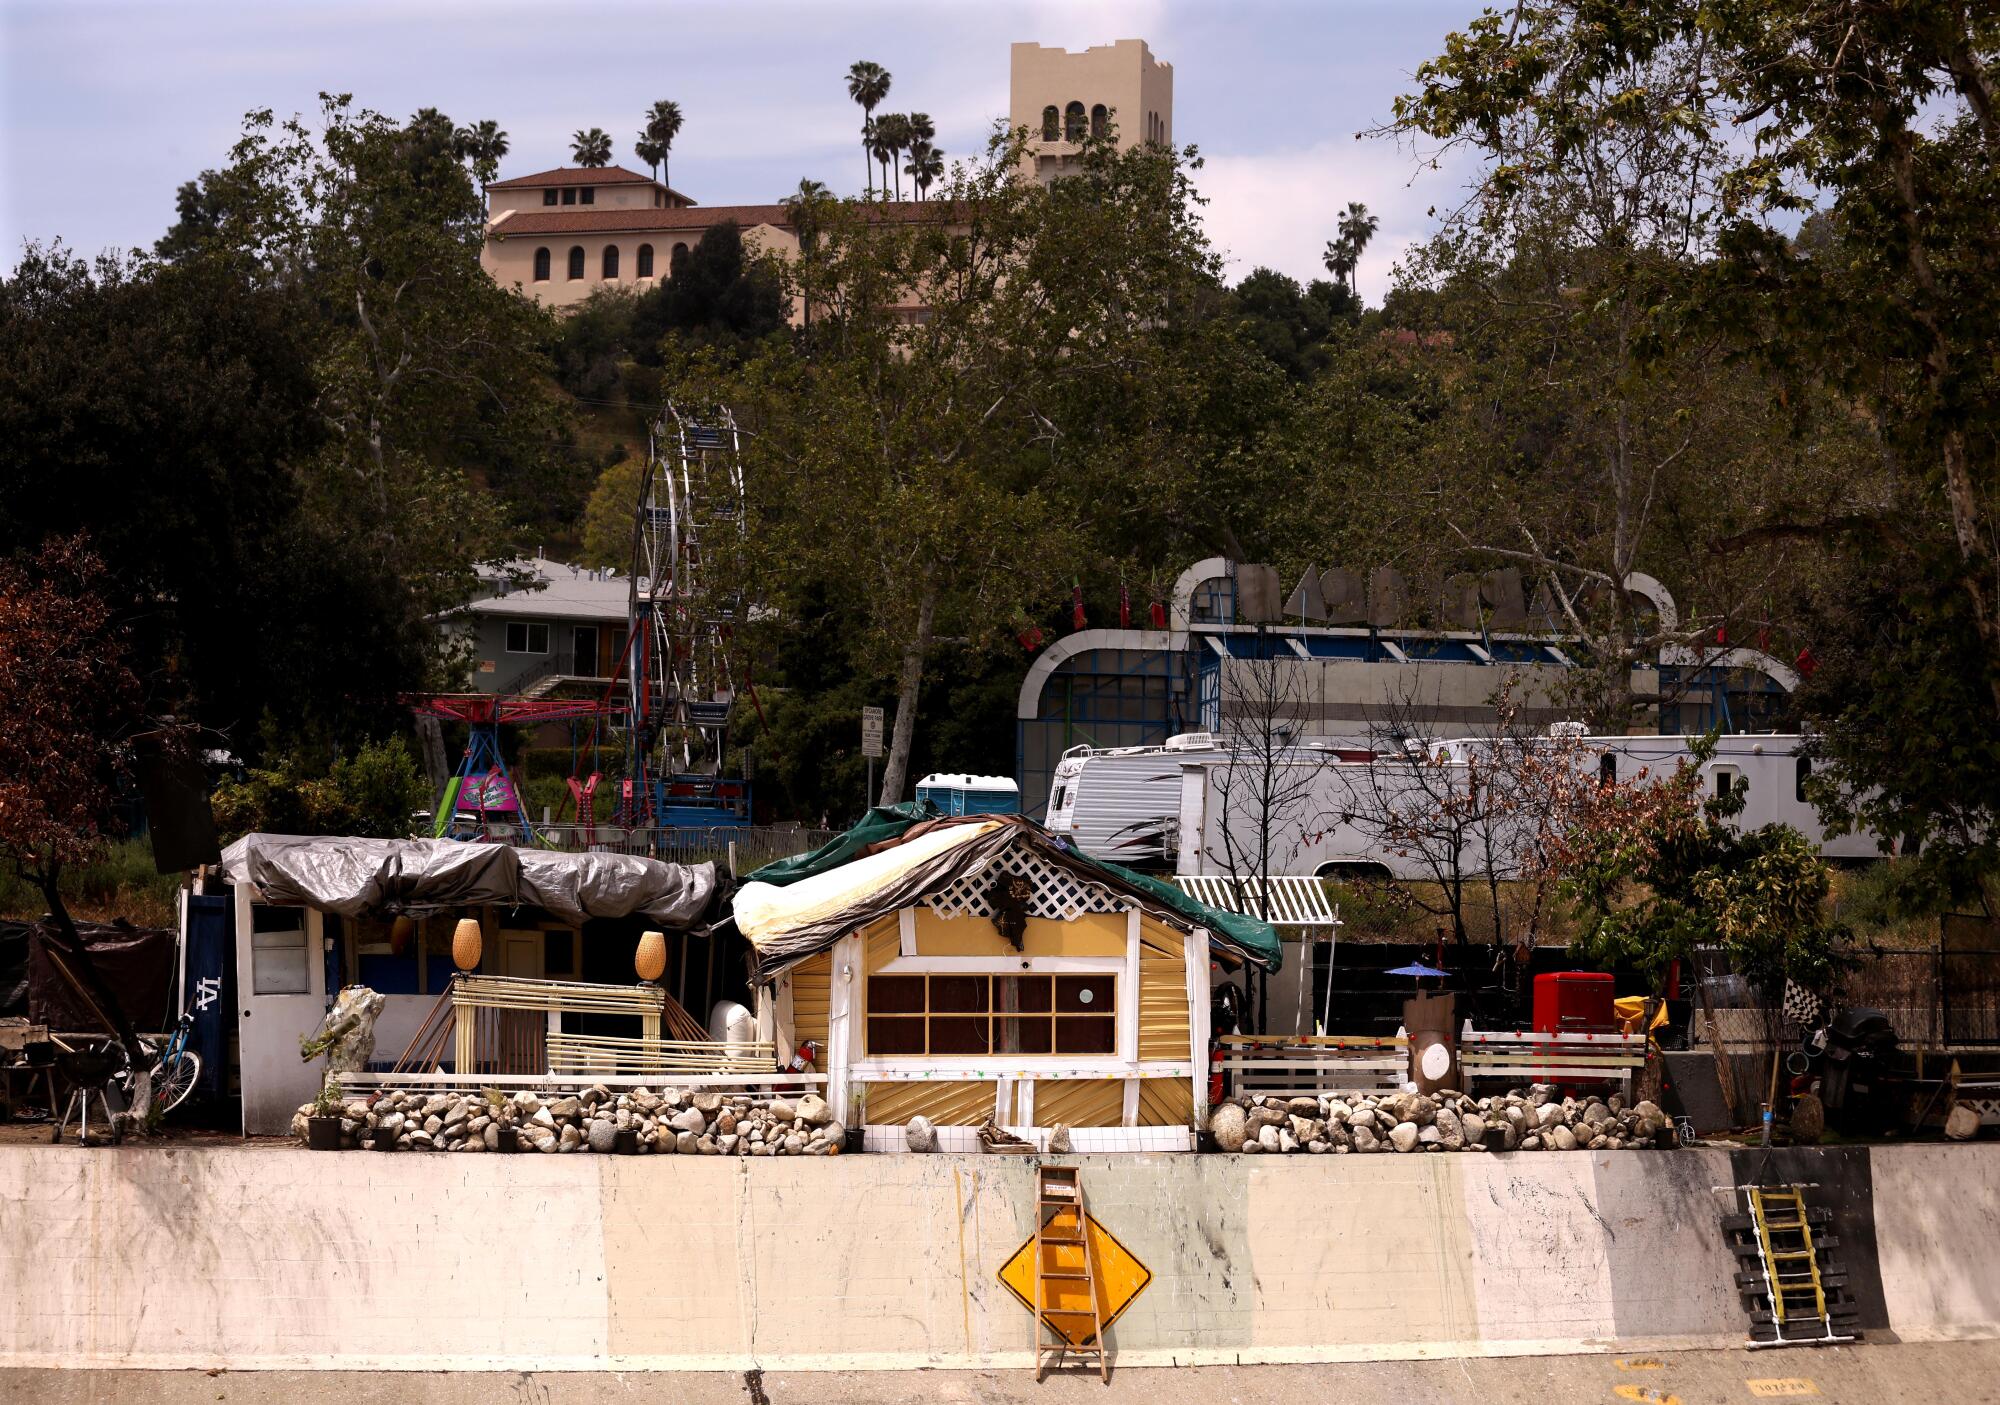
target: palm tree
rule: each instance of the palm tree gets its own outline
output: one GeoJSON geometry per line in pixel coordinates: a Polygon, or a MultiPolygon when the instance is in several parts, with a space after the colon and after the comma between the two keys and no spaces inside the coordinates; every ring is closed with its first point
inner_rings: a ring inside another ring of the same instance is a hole
{"type": "Polygon", "coordinates": [[[660,150],[661,183],[670,185],[670,153],[672,145],[683,125],[683,114],[677,103],[670,100],[658,100],[648,110],[643,135],[660,150]]]}
{"type": "MultiPolygon", "coordinates": [[[[885,114],[876,120],[876,131],[887,159],[894,167],[894,197],[901,200],[902,154],[911,148],[914,142],[911,119],[907,114],[885,114]]],[[[889,176],[885,174],[885,185],[889,184],[889,176]]]]}
{"type": "MultiPolygon", "coordinates": [[[[905,148],[909,153],[912,164],[919,148],[929,149],[933,146],[936,135],[936,129],[933,121],[927,113],[913,112],[906,117],[908,139],[905,143],[905,148]]],[[[912,172],[913,188],[916,181],[912,172]]]]}
{"type": "Polygon", "coordinates": [[[1356,264],[1356,257],[1345,235],[1327,242],[1323,256],[1324,265],[1340,286],[1346,287],[1356,264]]]}
{"type": "Polygon", "coordinates": [[[493,119],[486,119],[472,126],[459,128],[453,138],[461,158],[469,162],[476,179],[484,186],[496,177],[499,163],[509,152],[508,136],[493,119]]]}
{"type": "Polygon", "coordinates": [[[847,76],[847,88],[850,98],[864,108],[864,121],[862,132],[865,165],[867,169],[868,194],[872,196],[873,167],[869,160],[874,156],[873,111],[886,98],[891,86],[891,74],[879,64],[869,61],[857,61],[851,66],[847,76]]]}
{"type": "Polygon", "coordinates": [[[587,130],[579,130],[573,134],[572,155],[578,165],[590,168],[601,168],[609,164],[613,150],[612,138],[600,128],[593,127],[587,130]]]}
{"type": "Polygon", "coordinates": [[[665,153],[659,143],[653,140],[642,130],[635,141],[633,149],[635,155],[649,166],[655,179],[659,178],[659,167],[665,153]]]}
{"type": "Polygon", "coordinates": [[[928,190],[933,183],[942,177],[945,165],[943,154],[927,139],[919,139],[912,144],[909,154],[908,168],[919,199],[927,198],[928,190]]]}
{"type": "Polygon", "coordinates": [[[1366,206],[1358,202],[1349,202],[1337,225],[1340,238],[1348,253],[1347,273],[1350,290],[1358,293],[1358,261],[1379,226],[1379,220],[1369,213],[1366,206]]]}

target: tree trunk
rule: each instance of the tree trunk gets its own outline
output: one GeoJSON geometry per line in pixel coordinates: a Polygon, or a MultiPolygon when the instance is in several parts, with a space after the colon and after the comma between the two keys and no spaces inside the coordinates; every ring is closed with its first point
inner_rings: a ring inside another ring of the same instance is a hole
{"type": "Polygon", "coordinates": [[[151,1064],[128,1014],[101,976],[59,892],[60,865],[50,862],[37,875],[54,931],[72,970],[102,1014],[113,1024],[113,1034],[126,1054],[133,1075],[132,1096],[128,1111],[132,1128],[144,1131],[151,1100],[151,1064]]]}
{"type": "Polygon", "coordinates": [[[926,585],[919,601],[916,632],[904,649],[899,676],[897,708],[878,803],[883,805],[900,803],[907,782],[919,693],[935,622],[936,590],[926,585]]]}

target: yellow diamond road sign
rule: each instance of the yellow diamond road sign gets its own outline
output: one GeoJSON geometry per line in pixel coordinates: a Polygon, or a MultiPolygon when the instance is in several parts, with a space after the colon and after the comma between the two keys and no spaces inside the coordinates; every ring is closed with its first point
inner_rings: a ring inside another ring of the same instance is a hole
{"type": "MultiPolygon", "coordinates": [[[[1150,1283],[1151,1272],[1091,1216],[1084,1216],[1093,1260],[1098,1312],[1107,1330],[1150,1283]]],[[[1093,1345],[1094,1325],[1083,1281],[1071,1278],[1044,1279],[1044,1322],[1072,1346],[1093,1345]]],[[[1035,1238],[1032,1234],[999,1271],[1000,1282],[1032,1313],[1035,1301],[1035,1238]]],[[[1073,1273],[1083,1270],[1083,1246],[1079,1244],[1048,1244],[1044,1249],[1048,1271],[1073,1273]]],[[[1074,1237],[1074,1210],[1056,1210],[1047,1224],[1049,1234],[1074,1237]]]]}

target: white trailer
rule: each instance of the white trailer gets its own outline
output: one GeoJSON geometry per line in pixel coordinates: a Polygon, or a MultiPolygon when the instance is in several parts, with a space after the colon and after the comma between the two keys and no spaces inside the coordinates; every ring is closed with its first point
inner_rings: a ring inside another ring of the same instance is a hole
{"type": "MultiPolygon", "coordinates": [[[[1057,769],[1047,825],[1094,856],[1194,875],[1265,870],[1274,875],[1368,873],[1412,880],[1436,876],[1421,852],[1384,841],[1384,816],[1433,809],[1439,796],[1463,797],[1479,752],[1499,744],[1490,738],[1464,738],[1423,744],[1400,754],[1370,751],[1365,743],[1300,745],[1277,751],[1269,761],[1228,739],[1196,733],[1159,747],[1071,751],[1057,769]]],[[[1740,734],[1721,737],[1702,769],[1704,790],[1714,791],[1746,781],[1745,807],[1733,823],[1745,829],[1781,822],[1801,830],[1830,859],[1859,862],[1882,855],[1877,839],[1868,832],[1829,837],[1803,790],[1812,765],[1797,734],[1740,734]]],[[[1692,758],[1690,737],[1583,736],[1561,742],[1572,763],[1608,780],[1661,779],[1692,758]]],[[[1490,860],[1504,875],[1516,866],[1510,857],[1530,820],[1525,817],[1490,832],[1472,828],[1461,865],[1476,872],[1490,860]]]]}

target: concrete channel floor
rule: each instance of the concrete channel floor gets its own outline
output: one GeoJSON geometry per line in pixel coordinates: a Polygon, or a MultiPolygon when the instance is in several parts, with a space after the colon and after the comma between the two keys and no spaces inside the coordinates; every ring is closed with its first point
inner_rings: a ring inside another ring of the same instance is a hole
{"type": "Polygon", "coordinates": [[[1804,1399],[1852,1405],[1921,1401],[1929,1405],[2000,1405],[2000,1341],[1878,1345],[1782,1351],[1692,1351],[1652,1355],[1473,1358],[1417,1362],[1115,1370],[1108,1388],[1091,1375],[1054,1378],[1038,1386],[1027,1372],[928,1371],[869,1373],[537,1373],[86,1371],[0,1370],[0,1405],[125,1405],[299,1405],[320,1400],[348,1405],[582,1405],[583,1401],[641,1405],[1015,1405],[1101,1402],[1105,1405],[1443,1405],[1568,1405],[1572,1402],[1708,1405],[1769,1399],[1804,1399]]]}

